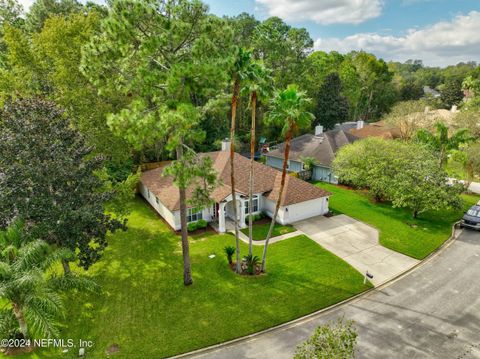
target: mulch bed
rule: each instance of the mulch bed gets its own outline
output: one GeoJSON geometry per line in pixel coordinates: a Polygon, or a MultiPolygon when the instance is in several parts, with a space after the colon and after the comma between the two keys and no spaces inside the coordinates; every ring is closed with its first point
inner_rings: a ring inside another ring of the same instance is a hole
{"type": "Polygon", "coordinates": [[[14,356],[22,354],[29,353],[33,352],[35,348],[34,346],[31,346],[27,347],[12,347],[2,348],[1,352],[6,355],[10,355],[14,356]]]}
{"type": "MultiPolygon", "coordinates": [[[[210,233],[214,234],[218,233],[214,230],[214,228],[209,225],[206,226],[208,227],[201,229],[197,229],[194,231],[192,231],[188,232],[189,236],[193,236],[197,235],[210,233]]],[[[181,231],[176,231],[176,234],[180,236],[181,236],[181,231]]]]}
{"type": "MultiPolygon", "coordinates": [[[[271,223],[271,219],[266,217],[264,218],[263,218],[259,220],[253,222],[253,225],[259,225],[269,223],[271,223]]],[[[247,225],[247,227],[249,223],[247,219],[245,221],[247,225]]]]}
{"type": "MultiPolygon", "coordinates": [[[[240,275],[247,276],[256,276],[265,275],[265,273],[261,272],[261,265],[257,265],[255,269],[255,273],[251,275],[245,267],[240,274],[240,275]]],[[[233,264],[229,264],[230,269],[234,272],[236,272],[236,262],[231,263],[233,264]]]]}

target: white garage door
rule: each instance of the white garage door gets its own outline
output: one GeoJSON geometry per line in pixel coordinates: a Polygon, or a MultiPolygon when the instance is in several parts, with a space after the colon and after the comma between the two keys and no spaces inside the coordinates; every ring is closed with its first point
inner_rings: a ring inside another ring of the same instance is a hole
{"type": "Polygon", "coordinates": [[[291,223],[302,220],[312,217],[322,215],[326,213],[328,209],[326,205],[326,198],[321,198],[287,206],[284,209],[283,207],[285,223],[291,223]]]}

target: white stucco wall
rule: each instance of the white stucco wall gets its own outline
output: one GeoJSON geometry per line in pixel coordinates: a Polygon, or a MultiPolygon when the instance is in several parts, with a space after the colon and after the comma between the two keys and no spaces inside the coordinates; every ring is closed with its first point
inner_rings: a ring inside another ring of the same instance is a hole
{"type": "MultiPolygon", "coordinates": [[[[151,192],[149,197],[148,195],[147,188],[140,182],[139,189],[141,194],[148,202],[166,221],[173,229],[177,231],[181,229],[180,211],[171,211],[163,205],[161,201],[157,203],[155,195],[151,192]]],[[[208,222],[212,222],[212,216],[213,206],[208,206],[202,210],[202,218],[208,222]]]]}
{"type": "MultiPolygon", "coordinates": [[[[328,201],[327,197],[323,197],[325,198],[316,199],[295,204],[287,206],[280,207],[277,218],[277,222],[281,224],[288,224],[305,219],[312,217],[326,214],[328,211],[328,201]]],[[[263,200],[265,205],[264,209],[267,214],[271,216],[273,215],[275,207],[275,202],[266,199],[263,200]]]]}
{"type": "Polygon", "coordinates": [[[283,224],[288,224],[312,217],[326,214],[328,211],[328,202],[327,197],[323,197],[323,198],[307,201],[283,207],[280,208],[283,213],[282,220],[283,218],[283,224]]]}
{"type": "Polygon", "coordinates": [[[172,228],[176,230],[180,230],[180,218],[179,211],[172,212],[162,204],[162,202],[157,203],[156,197],[151,191],[149,196],[148,193],[148,189],[140,182],[139,189],[141,194],[147,201],[165,220],[172,228]]]}

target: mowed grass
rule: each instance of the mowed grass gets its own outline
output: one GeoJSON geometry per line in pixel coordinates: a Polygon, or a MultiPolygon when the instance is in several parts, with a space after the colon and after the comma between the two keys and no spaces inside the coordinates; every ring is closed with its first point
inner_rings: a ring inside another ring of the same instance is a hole
{"type": "MultiPolygon", "coordinates": [[[[271,223],[255,224],[254,222],[253,227],[253,240],[258,241],[265,240],[271,223]]],[[[281,225],[277,223],[273,228],[271,238],[294,232],[296,230],[293,226],[289,225],[281,225]]],[[[249,236],[249,228],[240,229],[245,235],[249,236]]]]}
{"type": "Polygon", "coordinates": [[[378,229],[380,233],[380,243],[386,247],[417,259],[423,259],[442,244],[450,237],[452,224],[461,219],[465,210],[478,201],[480,196],[468,195],[463,195],[464,203],[464,210],[429,211],[421,214],[418,219],[413,219],[411,210],[404,208],[393,208],[389,203],[374,203],[364,191],[357,191],[326,183],[317,183],[316,185],[332,193],[329,203],[330,209],[336,213],[342,213],[367,223],[378,229]]]}
{"type": "MultiPolygon", "coordinates": [[[[363,285],[363,276],[347,264],[305,236],[300,236],[273,244],[269,249],[266,275],[254,277],[236,275],[229,268],[223,249],[226,245],[235,245],[234,237],[230,235],[207,234],[198,236],[190,244],[192,267],[194,282],[192,286],[184,287],[182,280],[183,271],[180,241],[142,200],[137,199],[130,204],[132,211],[129,221],[129,231],[114,234],[103,258],[87,272],[102,286],[102,292],[97,294],[73,293],[66,299],[68,313],[62,333],[62,338],[93,340],[94,346],[86,351],[88,358],[126,358],[130,359],[159,358],[189,351],[249,334],[274,326],[331,305],[368,289],[369,285],[363,285]],[[113,344],[119,345],[120,352],[108,356],[105,351],[113,344]],[[217,255],[212,260],[207,257],[212,254],[217,255]]],[[[40,352],[24,357],[55,358],[77,358],[78,348],[63,354],[60,349],[40,352]]],[[[263,246],[255,247],[255,254],[260,256],[263,246]]],[[[246,254],[247,246],[242,243],[242,255],[246,254]]]]}

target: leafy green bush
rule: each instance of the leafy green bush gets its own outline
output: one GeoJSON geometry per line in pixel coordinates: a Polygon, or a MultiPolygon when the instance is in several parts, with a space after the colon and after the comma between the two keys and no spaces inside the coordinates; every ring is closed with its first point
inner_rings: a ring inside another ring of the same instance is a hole
{"type": "Polygon", "coordinates": [[[197,222],[190,222],[192,223],[188,223],[187,228],[188,231],[191,232],[195,231],[197,228],[197,222]]]}
{"type": "MultiPolygon", "coordinates": [[[[258,213],[256,214],[252,214],[253,223],[254,222],[260,220],[264,218],[264,214],[262,213],[258,213]]],[[[245,220],[247,224],[249,221],[249,215],[247,215],[245,220]]]]}
{"type": "Polygon", "coordinates": [[[353,325],[353,321],[344,321],[342,317],[335,323],[331,322],[317,328],[311,338],[297,347],[294,359],[305,359],[309,358],[328,359],[347,359],[355,357],[355,349],[357,338],[357,333],[353,325]]]}
{"type": "Polygon", "coordinates": [[[232,258],[236,250],[235,247],[231,246],[227,246],[224,248],[224,252],[226,253],[229,265],[233,263],[232,258]]]}
{"type": "Polygon", "coordinates": [[[260,259],[258,256],[254,256],[250,254],[243,258],[244,261],[247,265],[247,270],[250,275],[253,275],[254,273],[255,267],[260,263],[260,259]]]}
{"type": "Polygon", "coordinates": [[[201,229],[205,229],[206,228],[208,224],[206,220],[202,219],[201,219],[196,222],[197,226],[197,228],[201,229]]]}

